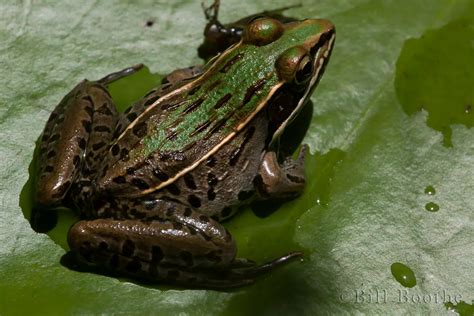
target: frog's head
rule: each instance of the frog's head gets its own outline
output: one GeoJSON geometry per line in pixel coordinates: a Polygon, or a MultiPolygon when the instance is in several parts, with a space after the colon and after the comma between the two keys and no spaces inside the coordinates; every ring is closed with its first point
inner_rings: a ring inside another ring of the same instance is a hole
{"type": "Polygon", "coordinates": [[[309,19],[282,24],[277,20],[269,18],[259,18],[249,23],[244,33],[243,43],[252,44],[264,48],[268,46],[269,55],[274,54],[274,68],[281,84],[272,97],[276,102],[269,102],[273,107],[272,111],[275,118],[273,139],[277,138],[288,124],[294,119],[311,95],[323,73],[330,56],[335,39],[335,26],[327,20],[319,19],[309,19]]]}

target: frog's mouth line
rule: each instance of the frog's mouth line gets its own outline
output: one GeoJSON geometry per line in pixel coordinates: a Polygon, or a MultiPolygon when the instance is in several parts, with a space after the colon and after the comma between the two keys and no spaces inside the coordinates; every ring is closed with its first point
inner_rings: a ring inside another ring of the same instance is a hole
{"type": "Polygon", "coordinates": [[[330,57],[335,40],[336,35],[334,29],[332,29],[327,32],[322,34],[319,39],[317,44],[311,49],[310,54],[313,59],[313,72],[310,83],[309,82],[307,89],[303,93],[294,110],[286,120],[282,122],[274,134],[271,143],[274,143],[281,135],[285,127],[295,119],[314,90],[323,74],[330,57]]]}

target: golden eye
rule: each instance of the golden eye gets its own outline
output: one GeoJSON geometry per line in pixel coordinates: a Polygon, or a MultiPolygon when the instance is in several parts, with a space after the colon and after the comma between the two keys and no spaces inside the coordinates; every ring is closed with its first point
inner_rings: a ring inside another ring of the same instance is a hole
{"type": "Polygon", "coordinates": [[[296,46],[288,49],[279,56],[275,64],[276,69],[278,73],[280,79],[286,82],[293,82],[299,85],[307,82],[307,80],[311,77],[312,73],[312,64],[311,59],[306,48],[300,46],[296,46]]]}
{"type": "Polygon", "coordinates": [[[311,78],[313,69],[313,64],[311,60],[307,54],[300,62],[298,66],[298,70],[296,71],[295,78],[295,83],[299,85],[305,83],[311,78]]]}

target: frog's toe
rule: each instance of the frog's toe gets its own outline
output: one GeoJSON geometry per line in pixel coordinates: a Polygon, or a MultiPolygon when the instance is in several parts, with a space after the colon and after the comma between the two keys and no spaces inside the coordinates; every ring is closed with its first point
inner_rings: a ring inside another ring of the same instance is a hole
{"type": "Polygon", "coordinates": [[[279,266],[287,263],[294,259],[301,258],[303,254],[302,252],[292,252],[285,255],[263,264],[237,268],[232,269],[232,273],[250,278],[253,278],[257,276],[268,272],[274,269],[279,266]]]}

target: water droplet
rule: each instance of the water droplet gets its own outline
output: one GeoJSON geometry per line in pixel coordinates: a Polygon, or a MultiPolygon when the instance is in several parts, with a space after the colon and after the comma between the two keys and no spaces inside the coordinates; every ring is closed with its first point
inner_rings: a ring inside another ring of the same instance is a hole
{"type": "Polygon", "coordinates": [[[416,278],[413,271],[407,266],[401,263],[397,262],[391,265],[391,272],[394,277],[399,283],[405,287],[411,288],[415,286],[416,284],[416,278]]]}
{"type": "Polygon", "coordinates": [[[425,207],[426,210],[432,212],[437,212],[439,209],[439,205],[437,205],[437,204],[433,202],[430,202],[426,204],[425,207]]]}
{"type": "Polygon", "coordinates": [[[426,187],[424,192],[426,193],[424,194],[433,195],[437,192],[436,191],[435,188],[432,186],[430,185],[426,187]]]}

